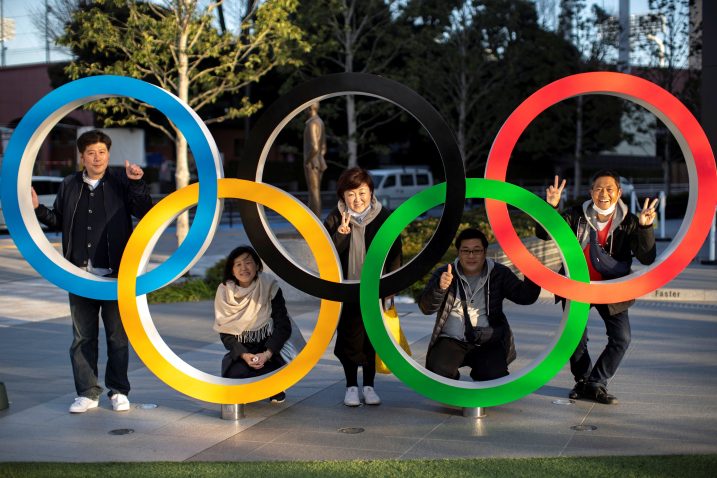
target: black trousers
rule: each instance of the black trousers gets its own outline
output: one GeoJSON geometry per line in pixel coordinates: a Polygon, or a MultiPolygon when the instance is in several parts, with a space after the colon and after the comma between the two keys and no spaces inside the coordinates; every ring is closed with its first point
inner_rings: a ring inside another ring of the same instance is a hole
{"type": "Polygon", "coordinates": [[[570,360],[571,371],[577,381],[582,379],[588,382],[606,386],[608,381],[616,372],[626,352],[631,340],[631,330],[627,310],[614,315],[609,314],[608,305],[593,305],[604,322],[608,339],[608,343],[593,366],[588,350],[587,343],[588,343],[587,328],[570,360]]]}
{"type": "Polygon", "coordinates": [[[70,308],[73,327],[73,340],[70,350],[70,355],[77,395],[94,399],[98,399],[104,390],[98,384],[98,348],[99,320],[101,316],[105,328],[107,347],[107,362],[105,374],[105,384],[109,391],[109,396],[118,393],[126,395],[130,392],[130,386],[128,378],[128,339],[121,321],[117,301],[89,299],[70,293],[69,298],[70,308]]]}
{"type": "Polygon", "coordinates": [[[251,367],[241,358],[236,361],[232,361],[229,353],[226,353],[222,366],[223,372],[222,376],[226,378],[234,378],[239,379],[256,377],[273,372],[285,364],[284,360],[279,356],[272,356],[261,369],[255,369],[251,367]]]}
{"type": "Polygon", "coordinates": [[[471,344],[447,337],[439,337],[429,351],[426,360],[426,368],[439,375],[456,380],[460,378],[459,368],[463,366],[471,367],[470,377],[476,381],[485,381],[499,378],[508,375],[508,367],[506,353],[502,340],[498,338],[482,345],[471,344]]]}

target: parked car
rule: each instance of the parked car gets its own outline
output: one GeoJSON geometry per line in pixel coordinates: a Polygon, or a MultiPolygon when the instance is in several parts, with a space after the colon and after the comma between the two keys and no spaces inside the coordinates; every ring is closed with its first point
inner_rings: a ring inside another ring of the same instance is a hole
{"type": "MultiPolygon", "coordinates": [[[[32,186],[36,191],[40,203],[48,207],[52,207],[54,203],[59,187],[63,180],[61,177],[45,176],[32,176],[32,186]]],[[[8,229],[7,228],[2,210],[2,204],[0,204],[0,230],[8,229]]]]}
{"type": "Polygon", "coordinates": [[[434,184],[432,172],[427,166],[407,166],[405,167],[369,170],[374,182],[374,195],[381,201],[383,205],[389,208],[394,209],[407,199],[413,196],[428,187],[434,184]]]}

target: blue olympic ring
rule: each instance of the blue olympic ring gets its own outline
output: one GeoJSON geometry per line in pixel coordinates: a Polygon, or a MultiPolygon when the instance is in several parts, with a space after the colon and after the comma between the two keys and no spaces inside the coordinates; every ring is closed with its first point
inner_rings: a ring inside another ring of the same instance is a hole
{"type": "Polygon", "coordinates": [[[87,102],[110,97],[130,97],[148,104],[159,110],[181,131],[193,153],[200,181],[198,202],[195,216],[185,239],[177,250],[160,266],[138,277],[137,294],[146,294],[171,282],[186,272],[207,248],[217,226],[221,211],[217,182],[223,175],[222,163],[214,140],[206,126],[194,110],[174,95],[158,87],[137,79],[110,75],[84,78],[71,82],[49,93],[31,108],[17,126],[9,142],[1,172],[0,196],[8,229],[21,253],[40,275],[59,287],[75,294],[101,300],[117,300],[117,280],[97,277],[73,265],[52,247],[45,237],[35,217],[30,195],[32,168],[42,142],[54,126],[68,113],[87,102]]]}

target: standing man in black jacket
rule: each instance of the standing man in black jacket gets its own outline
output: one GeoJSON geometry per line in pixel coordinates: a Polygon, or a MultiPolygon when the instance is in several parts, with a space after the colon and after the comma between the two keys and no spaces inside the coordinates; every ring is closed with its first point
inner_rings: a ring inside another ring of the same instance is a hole
{"type": "MultiPolygon", "coordinates": [[[[647,266],[656,259],[655,237],[652,225],[656,216],[655,209],[657,198],[650,205],[647,198],[638,217],[631,213],[621,199],[620,177],[615,171],[603,170],[593,175],[590,199],[563,212],[562,216],[576,234],[586,257],[591,281],[614,279],[627,275],[630,271],[633,256],[647,266]]],[[[587,328],[570,360],[571,370],[577,384],[568,395],[570,399],[588,398],[604,404],[617,404],[617,398],[607,392],[607,382],[616,372],[632,339],[627,309],[635,302],[631,301],[609,304],[593,304],[605,323],[608,343],[593,366],[587,347],[587,328]]],[[[561,182],[556,174],[553,184],[546,189],[546,201],[556,209],[559,204],[566,180],[561,182]]],[[[550,239],[545,230],[538,225],[535,232],[538,237],[545,240],[550,239]]]]}
{"type": "MultiPolygon", "coordinates": [[[[53,229],[62,231],[63,254],[72,264],[98,276],[116,277],[123,252],[132,231],[132,216],[142,218],[153,205],[145,184],[142,180],[143,170],[137,165],[125,160],[125,172],[117,174],[109,170],[111,138],[99,129],[83,133],[76,142],[84,169],[65,178],[60,187],[52,209],[39,204],[36,192],[32,189],[32,201],[38,220],[53,229]]],[[[70,293],[69,298],[73,329],[73,341],[70,352],[77,397],[68,410],[72,413],[82,413],[98,406],[103,389],[98,384],[98,350],[99,316],[101,315],[106,332],[108,357],[105,375],[105,382],[114,411],[128,411],[131,406],[127,397],[130,387],[127,375],[128,365],[128,339],[121,321],[117,301],[92,299],[70,293]]]]}
{"type": "Polygon", "coordinates": [[[454,243],[459,255],[455,262],[436,270],[421,294],[418,305],[424,314],[437,314],[436,321],[428,348],[426,362],[427,369],[442,376],[454,379],[459,379],[459,367],[471,366],[471,378],[476,381],[492,380],[508,375],[508,366],[516,357],[513,335],[502,307],[503,300],[507,298],[516,303],[526,305],[534,303],[540,294],[540,287],[527,278],[522,281],[507,267],[486,258],[488,243],[486,236],[479,229],[469,228],[459,232],[454,243]]]}

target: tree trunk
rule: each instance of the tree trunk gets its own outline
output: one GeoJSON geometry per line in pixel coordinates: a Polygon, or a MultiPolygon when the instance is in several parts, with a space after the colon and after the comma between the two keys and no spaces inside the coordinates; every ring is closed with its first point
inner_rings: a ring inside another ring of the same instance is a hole
{"type": "MultiPolygon", "coordinates": [[[[180,35],[178,43],[178,87],[177,96],[186,103],[188,103],[189,82],[188,79],[188,58],[186,50],[188,35],[187,31],[183,30],[180,35]]],[[[176,153],[176,170],[175,174],[176,188],[178,190],[188,185],[190,177],[189,172],[188,163],[187,142],[184,136],[177,130],[175,147],[176,153]]],[[[188,232],[189,227],[188,212],[186,211],[178,216],[176,224],[176,233],[178,245],[182,243],[188,232]]]]}
{"type": "Polygon", "coordinates": [[[465,59],[466,53],[465,43],[461,41],[460,48],[461,60],[460,84],[460,88],[458,106],[458,118],[457,139],[459,150],[465,166],[468,162],[468,158],[466,156],[466,145],[467,141],[466,134],[466,125],[468,94],[468,82],[466,72],[466,63],[465,59]]]}
{"type": "Polygon", "coordinates": [[[583,95],[577,97],[576,132],[574,158],[574,168],[573,189],[572,198],[577,199],[580,194],[580,190],[582,179],[582,148],[583,126],[583,95]]]}
{"type": "MultiPolygon", "coordinates": [[[[348,168],[356,167],[358,164],[357,155],[357,123],[355,103],[355,95],[346,95],[347,130],[348,168]]],[[[344,28],[346,51],[345,63],[344,68],[347,73],[353,72],[353,59],[354,55],[353,48],[352,33],[349,15],[345,15],[345,21],[344,28]]]]}
{"type": "Polygon", "coordinates": [[[357,121],[355,107],[355,95],[346,95],[347,118],[348,138],[348,169],[358,165],[357,156],[357,121]]]}

